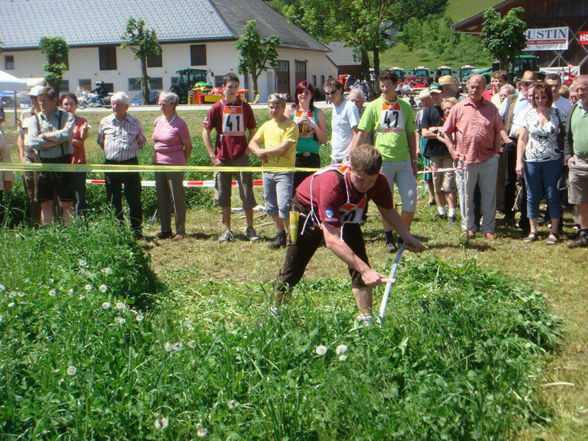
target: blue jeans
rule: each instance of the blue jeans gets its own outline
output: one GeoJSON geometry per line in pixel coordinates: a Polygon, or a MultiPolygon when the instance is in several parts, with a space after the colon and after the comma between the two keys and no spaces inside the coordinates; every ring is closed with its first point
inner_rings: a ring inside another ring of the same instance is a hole
{"type": "Polygon", "coordinates": [[[527,189],[527,204],[528,218],[536,220],[539,216],[539,207],[545,188],[547,195],[547,205],[550,218],[555,219],[561,218],[562,211],[561,206],[561,196],[560,192],[557,188],[557,182],[561,174],[562,168],[562,161],[559,159],[555,160],[542,162],[524,162],[524,176],[527,189]]]}

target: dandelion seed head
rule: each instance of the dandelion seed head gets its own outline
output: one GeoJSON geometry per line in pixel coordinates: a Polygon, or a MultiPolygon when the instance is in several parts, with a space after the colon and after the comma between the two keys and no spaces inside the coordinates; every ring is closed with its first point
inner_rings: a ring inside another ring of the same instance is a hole
{"type": "Polygon", "coordinates": [[[122,324],[121,325],[125,323],[126,321],[125,319],[121,317],[117,317],[115,320],[118,324],[122,324]]]}
{"type": "Polygon", "coordinates": [[[108,287],[104,284],[99,287],[100,292],[105,293],[108,289],[108,287]]]}
{"type": "Polygon", "coordinates": [[[187,344],[190,348],[195,348],[196,346],[196,342],[194,340],[190,340],[187,344]]]}
{"type": "Polygon", "coordinates": [[[182,349],[183,345],[182,342],[177,342],[179,343],[174,344],[174,350],[178,351],[182,349]]]}
{"type": "Polygon", "coordinates": [[[323,356],[325,355],[327,351],[327,347],[323,345],[320,345],[316,347],[315,351],[319,356],[323,356]]]}
{"type": "Polygon", "coordinates": [[[207,435],[207,429],[203,427],[199,427],[196,433],[198,437],[203,438],[207,435]]]}
{"type": "Polygon", "coordinates": [[[85,284],[85,289],[86,291],[90,291],[92,288],[93,287],[89,284],[87,284],[86,286],[85,284]]]}
{"type": "Polygon", "coordinates": [[[76,367],[72,365],[68,367],[66,372],[69,376],[73,376],[76,375],[77,371],[77,367],[76,367]]]}
{"type": "Polygon", "coordinates": [[[154,424],[156,429],[158,430],[162,430],[166,428],[168,426],[169,422],[167,418],[161,415],[159,415],[155,420],[154,424]]]}
{"type": "Polygon", "coordinates": [[[103,304],[101,305],[103,309],[107,309],[111,307],[111,304],[108,302],[103,302],[105,303],[101,303],[103,304]]]}
{"type": "Polygon", "coordinates": [[[9,298],[13,298],[17,296],[17,292],[15,291],[11,291],[9,294],[9,298]]]}
{"type": "Polygon", "coordinates": [[[227,406],[229,409],[233,409],[239,406],[241,404],[236,400],[231,400],[227,401],[227,406]]]}
{"type": "Polygon", "coordinates": [[[170,352],[173,350],[174,350],[174,345],[172,343],[168,342],[166,342],[164,346],[165,351],[170,352]]]}
{"type": "Polygon", "coordinates": [[[143,321],[144,317],[144,315],[139,313],[138,315],[137,313],[136,320],[136,321],[141,322],[139,321],[143,321]]]}
{"type": "Polygon", "coordinates": [[[50,290],[48,294],[53,297],[56,296],[56,290],[52,289],[54,290],[50,290]]]}
{"type": "Polygon", "coordinates": [[[83,259],[79,259],[78,262],[79,266],[84,268],[88,266],[86,261],[83,259]]]}
{"type": "Polygon", "coordinates": [[[116,305],[116,309],[119,310],[124,310],[126,309],[126,305],[122,302],[118,302],[116,305]]]}
{"type": "Polygon", "coordinates": [[[336,349],[336,354],[339,355],[343,354],[344,353],[348,350],[348,347],[346,345],[342,344],[340,345],[338,345],[336,349]]]}
{"type": "Polygon", "coordinates": [[[346,356],[348,355],[342,354],[340,355],[339,356],[339,361],[343,361],[347,360],[348,357],[346,356]]]}
{"type": "Polygon", "coordinates": [[[112,275],[113,273],[113,272],[112,268],[108,267],[106,267],[101,270],[104,274],[108,275],[112,275]]]}

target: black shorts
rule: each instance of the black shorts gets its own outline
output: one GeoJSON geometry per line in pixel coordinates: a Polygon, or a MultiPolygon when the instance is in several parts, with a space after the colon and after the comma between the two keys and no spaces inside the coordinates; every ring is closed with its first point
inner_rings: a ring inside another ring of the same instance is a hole
{"type": "MultiPolygon", "coordinates": [[[[303,275],[307,265],[316,251],[324,242],[324,236],[321,228],[310,219],[306,223],[306,217],[301,214],[299,218],[298,229],[296,244],[289,243],[286,249],[286,254],[284,262],[275,284],[275,289],[282,292],[293,287],[299,282],[303,275]]],[[[359,258],[369,265],[367,254],[360,225],[356,224],[344,224],[342,227],[342,239],[352,250],[359,258]]],[[[351,278],[353,288],[365,288],[366,286],[363,281],[361,274],[349,266],[349,271],[351,278]]],[[[297,201],[295,197],[295,207],[297,201]]]]}
{"type": "MultiPolygon", "coordinates": [[[[36,193],[36,201],[40,203],[47,201],[52,200],[57,196],[60,202],[71,202],[75,201],[75,173],[67,172],[59,172],[39,171],[36,193]]],[[[66,155],[58,158],[42,158],[40,162],[50,164],[71,164],[72,155],[66,155]]]]}

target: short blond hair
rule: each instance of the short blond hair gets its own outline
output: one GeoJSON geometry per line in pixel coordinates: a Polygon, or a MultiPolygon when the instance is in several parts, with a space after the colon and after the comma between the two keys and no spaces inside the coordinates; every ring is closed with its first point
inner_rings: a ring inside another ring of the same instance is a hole
{"type": "Polygon", "coordinates": [[[283,95],[278,93],[273,93],[271,94],[270,94],[267,101],[268,105],[273,102],[273,103],[277,103],[280,104],[285,107],[286,105],[286,101],[283,95]]]}
{"type": "Polygon", "coordinates": [[[379,173],[382,165],[382,157],[379,151],[374,148],[374,146],[367,144],[363,144],[353,148],[350,153],[350,163],[353,171],[362,171],[369,175],[374,175],[379,173]]]}

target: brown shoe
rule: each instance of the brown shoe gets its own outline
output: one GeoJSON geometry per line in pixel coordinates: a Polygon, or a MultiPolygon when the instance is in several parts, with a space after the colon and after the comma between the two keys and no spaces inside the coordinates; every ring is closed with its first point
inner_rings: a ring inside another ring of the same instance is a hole
{"type": "Polygon", "coordinates": [[[489,240],[494,240],[496,239],[496,235],[494,233],[488,232],[489,233],[485,233],[485,238],[489,240]]]}

